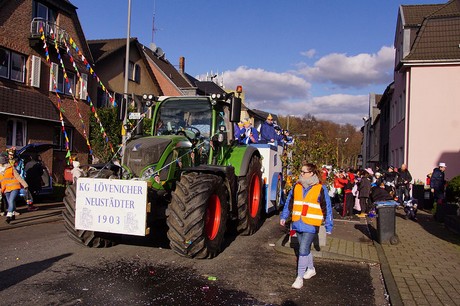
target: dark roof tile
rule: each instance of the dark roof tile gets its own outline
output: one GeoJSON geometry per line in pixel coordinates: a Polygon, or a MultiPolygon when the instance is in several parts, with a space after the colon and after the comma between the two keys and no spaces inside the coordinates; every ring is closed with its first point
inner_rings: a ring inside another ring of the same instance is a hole
{"type": "MultiPolygon", "coordinates": [[[[108,39],[92,40],[88,40],[88,44],[91,50],[92,55],[95,62],[102,60],[106,57],[122,48],[126,48],[126,38],[120,38],[118,39],[108,39]]],[[[138,39],[133,37],[129,40],[132,42],[138,39]]]]}
{"type": "Polygon", "coordinates": [[[0,113],[3,114],[16,115],[21,117],[32,118],[42,120],[56,121],[59,122],[59,113],[55,104],[51,101],[49,97],[37,91],[20,88],[18,89],[6,87],[0,85],[0,113]]]}
{"type": "Polygon", "coordinates": [[[425,18],[415,40],[410,53],[404,59],[404,61],[456,61],[460,60],[460,8],[455,1],[450,1],[425,18]]]}
{"type": "Polygon", "coordinates": [[[420,26],[425,18],[427,16],[431,14],[435,11],[443,7],[443,4],[429,4],[427,5],[401,5],[404,21],[404,26],[420,26]]]}
{"type": "Polygon", "coordinates": [[[165,75],[167,77],[179,88],[190,88],[191,84],[187,80],[164,56],[159,56],[153,51],[149,47],[144,46],[143,50],[147,58],[154,62],[157,66],[165,75]]]}

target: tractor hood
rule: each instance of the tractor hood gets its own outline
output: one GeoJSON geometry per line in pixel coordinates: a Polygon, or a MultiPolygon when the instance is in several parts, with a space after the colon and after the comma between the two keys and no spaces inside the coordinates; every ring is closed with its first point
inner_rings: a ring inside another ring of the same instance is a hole
{"type": "Polygon", "coordinates": [[[125,161],[126,165],[132,172],[135,176],[140,177],[142,169],[149,165],[158,163],[158,162],[168,146],[170,145],[172,141],[171,137],[163,137],[153,136],[151,137],[144,137],[137,139],[131,141],[127,144],[125,152],[125,161]]]}

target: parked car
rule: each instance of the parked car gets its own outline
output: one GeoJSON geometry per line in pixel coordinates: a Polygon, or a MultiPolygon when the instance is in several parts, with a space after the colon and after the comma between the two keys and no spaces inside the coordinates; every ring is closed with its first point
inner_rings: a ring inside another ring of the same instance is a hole
{"type": "Polygon", "coordinates": [[[25,146],[17,151],[17,158],[23,163],[25,179],[29,186],[29,190],[32,194],[33,197],[53,194],[53,183],[49,170],[42,160],[40,154],[55,147],[55,145],[46,143],[33,143],[25,146]]]}

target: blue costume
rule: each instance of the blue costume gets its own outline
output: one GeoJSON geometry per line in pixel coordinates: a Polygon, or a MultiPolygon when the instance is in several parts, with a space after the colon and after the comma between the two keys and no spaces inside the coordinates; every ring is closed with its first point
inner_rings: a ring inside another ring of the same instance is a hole
{"type": "Polygon", "coordinates": [[[272,139],[277,142],[281,142],[283,137],[277,133],[273,124],[274,123],[269,123],[266,121],[262,124],[261,129],[261,142],[268,143],[268,142],[272,142],[272,139]]]}
{"type": "Polygon", "coordinates": [[[243,144],[246,144],[257,143],[259,138],[258,132],[256,128],[252,127],[249,127],[241,129],[241,134],[245,136],[244,137],[240,142],[243,144]],[[254,140],[251,139],[251,134],[254,140]]]}

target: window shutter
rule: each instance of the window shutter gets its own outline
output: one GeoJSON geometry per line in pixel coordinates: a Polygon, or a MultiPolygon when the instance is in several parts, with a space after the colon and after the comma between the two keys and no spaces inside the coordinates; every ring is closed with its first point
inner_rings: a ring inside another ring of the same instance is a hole
{"type": "Polygon", "coordinates": [[[83,73],[81,74],[80,85],[80,99],[85,100],[87,99],[87,91],[88,75],[83,73]]]}
{"type": "Polygon", "coordinates": [[[40,86],[41,66],[41,61],[40,57],[39,57],[32,55],[31,62],[32,62],[31,81],[31,86],[39,88],[40,86]]]}
{"type": "Polygon", "coordinates": [[[55,86],[57,89],[58,73],[58,65],[55,63],[51,63],[50,72],[50,76],[49,91],[56,91],[55,86]]]}

